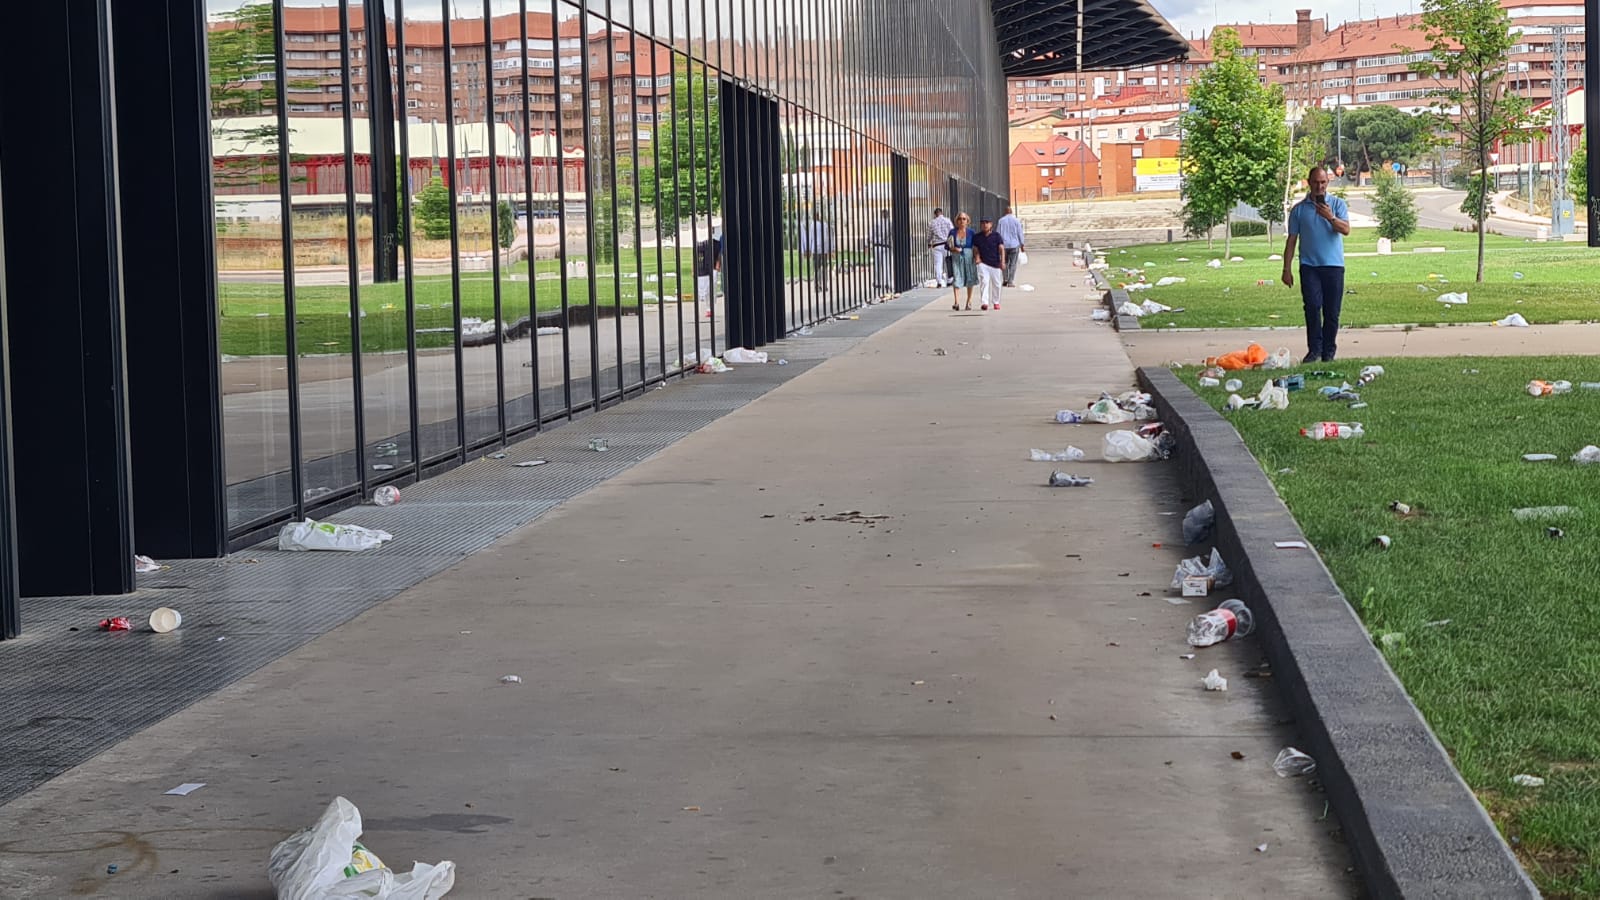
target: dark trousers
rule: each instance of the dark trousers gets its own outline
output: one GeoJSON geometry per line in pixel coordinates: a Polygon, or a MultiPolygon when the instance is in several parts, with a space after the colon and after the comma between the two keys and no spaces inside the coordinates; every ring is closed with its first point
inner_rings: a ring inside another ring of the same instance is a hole
{"type": "Polygon", "coordinates": [[[825,253],[810,254],[812,263],[815,288],[820,292],[828,292],[829,288],[830,256],[825,253]]]}
{"type": "Polygon", "coordinates": [[[1302,266],[1299,270],[1307,333],[1308,350],[1310,354],[1331,358],[1336,352],[1336,341],[1344,291],[1344,268],[1336,266],[1302,266]]]}

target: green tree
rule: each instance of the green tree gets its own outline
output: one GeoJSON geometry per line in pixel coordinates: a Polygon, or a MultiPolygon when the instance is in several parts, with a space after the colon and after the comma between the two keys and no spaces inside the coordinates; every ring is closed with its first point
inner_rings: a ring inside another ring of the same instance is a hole
{"type": "Polygon", "coordinates": [[[1575,148],[1571,157],[1568,175],[1568,187],[1573,198],[1586,210],[1589,200],[1587,178],[1588,174],[1587,161],[1587,145],[1585,133],[1580,132],[1574,141],[1575,148]]]}
{"type": "Polygon", "coordinates": [[[512,247],[516,234],[516,218],[514,209],[510,201],[502,199],[497,206],[499,246],[503,249],[512,247]]]}
{"type": "Polygon", "coordinates": [[[1486,218],[1494,212],[1493,204],[1487,199],[1491,191],[1485,190],[1488,180],[1482,172],[1469,175],[1466,182],[1466,195],[1459,209],[1475,222],[1475,227],[1479,235],[1479,264],[1478,281],[1482,279],[1482,255],[1484,224],[1486,218]]]}
{"type": "Polygon", "coordinates": [[[1332,163],[1336,157],[1337,137],[1335,130],[1337,119],[1334,113],[1315,107],[1306,110],[1294,130],[1294,154],[1297,159],[1310,163],[1325,165],[1332,163]]]}
{"type": "MultiPolygon", "coordinates": [[[[1263,209],[1274,204],[1282,178],[1286,176],[1288,132],[1284,121],[1284,102],[1281,86],[1260,84],[1254,58],[1240,55],[1241,44],[1235,31],[1221,28],[1213,36],[1214,65],[1195,79],[1190,92],[1190,110],[1183,115],[1184,140],[1180,152],[1185,178],[1184,194],[1185,222],[1226,221],[1236,204],[1242,201],[1263,209]]],[[[1225,252],[1231,252],[1231,233],[1225,237],[1225,252]]]]}
{"type": "Polygon", "coordinates": [[[663,229],[675,231],[691,216],[705,217],[721,209],[721,139],[720,118],[714,83],[709,81],[703,64],[680,64],[673,77],[673,96],[671,109],[662,115],[656,136],[661,151],[659,164],[638,172],[642,196],[658,198],[657,213],[663,229]],[[708,87],[712,92],[708,104],[705,98],[708,87]],[[676,143],[676,159],[673,152],[674,139],[676,143]]]}
{"type": "Polygon", "coordinates": [[[1407,113],[1393,106],[1377,105],[1343,112],[1344,142],[1347,154],[1358,160],[1358,171],[1377,173],[1388,163],[1399,162],[1409,167],[1425,150],[1430,122],[1427,118],[1407,113]]]}
{"type": "Polygon", "coordinates": [[[1418,224],[1418,215],[1413,196],[1396,175],[1380,168],[1375,173],[1377,188],[1373,211],[1379,222],[1377,230],[1379,236],[1395,241],[1404,240],[1414,233],[1418,224]]]}
{"type": "MultiPolygon", "coordinates": [[[[1410,64],[1421,76],[1438,81],[1429,94],[1434,98],[1432,117],[1440,132],[1458,131],[1463,149],[1478,170],[1487,172],[1490,150],[1498,141],[1513,142],[1526,139],[1528,100],[1506,89],[1507,62],[1512,46],[1520,40],[1521,32],[1512,32],[1510,18],[1497,0],[1423,0],[1421,21],[1415,28],[1424,32],[1429,48],[1410,64]]],[[[1484,175],[1478,175],[1469,188],[1469,199],[1475,200],[1475,211],[1469,214],[1478,224],[1476,282],[1482,282],[1484,270],[1484,224],[1489,209],[1484,175]]]]}
{"type": "Polygon", "coordinates": [[[213,173],[217,186],[243,186],[278,183],[276,165],[262,165],[258,158],[276,156],[281,142],[276,123],[259,126],[243,126],[233,120],[266,115],[276,111],[277,85],[275,78],[275,33],[272,3],[250,3],[221,14],[218,22],[206,32],[212,135],[214,143],[247,149],[245,157],[218,156],[213,173]]]}
{"type": "Polygon", "coordinates": [[[441,177],[436,174],[417,196],[414,206],[414,212],[417,228],[425,238],[433,240],[448,239],[451,232],[450,213],[453,200],[449,189],[445,187],[441,177]]]}

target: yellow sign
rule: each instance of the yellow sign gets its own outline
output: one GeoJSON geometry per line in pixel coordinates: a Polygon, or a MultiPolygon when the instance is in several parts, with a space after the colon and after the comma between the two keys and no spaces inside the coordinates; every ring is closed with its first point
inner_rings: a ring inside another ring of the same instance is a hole
{"type": "Polygon", "coordinates": [[[1176,158],[1153,158],[1143,157],[1135,160],[1135,176],[1180,175],[1180,160],[1176,158]]]}

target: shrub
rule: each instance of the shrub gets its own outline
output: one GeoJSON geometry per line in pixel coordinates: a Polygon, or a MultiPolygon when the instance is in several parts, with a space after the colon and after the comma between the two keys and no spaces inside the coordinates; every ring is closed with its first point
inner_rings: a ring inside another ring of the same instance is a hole
{"type": "Polygon", "coordinates": [[[1237,220],[1230,224],[1231,233],[1232,237],[1242,237],[1261,236],[1267,234],[1267,222],[1255,220],[1237,220]]]}
{"type": "Polygon", "coordinates": [[[1377,230],[1379,236],[1394,241],[1402,241],[1414,233],[1418,225],[1418,215],[1412,194],[1393,173],[1379,171],[1377,175],[1377,190],[1374,205],[1374,213],[1379,222],[1377,230]]]}

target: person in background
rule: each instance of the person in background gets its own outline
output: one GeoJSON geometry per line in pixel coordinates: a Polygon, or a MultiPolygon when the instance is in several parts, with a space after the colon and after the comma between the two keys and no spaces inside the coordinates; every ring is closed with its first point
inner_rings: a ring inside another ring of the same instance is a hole
{"type": "Polygon", "coordinates": [[[873,287],[879,298],[884,300],[893,290],[893,281],[892,224],[890,210],[884,209],[871,228],[869,236],[873,257],[873,287]]]}
{"type": "Polygon", "coordinates": [[[980,219],[980,233],[972,240],[977,262],[978,281],[980,285],[981,309],[986,310],[992,308],[998,310],[1004,271],[1008,254],[1002,238],[994,229],[994,221],[987,216],[980,219]]]}
{"type": "Polygon", "coordinates": [[[1004,214],[996,225],[996,231],[1001,236],[1006,252],[1003,281],[1003,285],[1007,287],[1014,286],[1015,275],[1020,256],[1025,250],[1025,229],[1019,218],[1014,214],[1012,205],[1006,205],[1004,214]]]}
{"type": "Polygon", "coordinates": [[[932,261],[935,280],[939,289],[949,285],[950,277],[947,271],[947,263],[949,252],[947,245],[948,237],[954,226],[950,219],[945,216],[942,208],[935,208],[927,230],[926,240],[932,261]]]}
{"type": "MultiPolygon", "coordinates": [[[[714,307],[718,276],[722,263],[722,243],[721,226],[717,223],[711,236],[696,245],[694,253],[694,268],[696,279],[696,302],[704,301],[714,307]]],[[[705,315],[711,316],[709,307],[705,315]]]]}
{"type": "Polygon", "coordinates": [[[820,293],[827,293],[831,263],[831,257],[834,251],[833,238],[828,224],[824,221],[820,210],[813,210],[813,220],[804,226],[800,235],[800,250],[803,256],[810,261],[816,290],[820,293]]]}
{"type": "Polygon", "coordinates": [[[970,227],[970,217],[965,213],[958,213],[952,230],[947,239],[947,249],[949,256],[951,272],[950,284],[953,291],[953,310],[960,310],[960,292],[963,286],[966,290],[966,309],[970,311],[973,289],[978,283],[978,277],[974,262],[974,241],[977,235],[970,227]]]}
{"type": "Polygon", "coordinates": [[[1302,362],[1332,362],[1336,356],[1336,340],[1344,290],[1344,255],[1343,240],[1350,232],[1348,208],[1344,199],[1327,194],[1328,174],[1320,165],[1310,169],[1307,177],[1308,195],[1289,210],[1283,260],[1282,282],[1288,287],[1295,286],[1291,266],[1295,248],[1299,248],[1301,289],[1307,332],[1308,351],[1302,362]]]}

